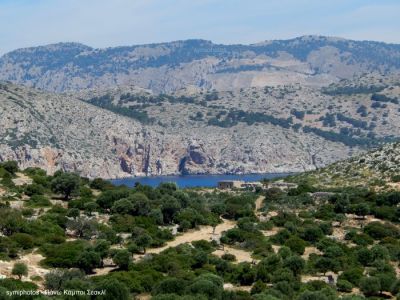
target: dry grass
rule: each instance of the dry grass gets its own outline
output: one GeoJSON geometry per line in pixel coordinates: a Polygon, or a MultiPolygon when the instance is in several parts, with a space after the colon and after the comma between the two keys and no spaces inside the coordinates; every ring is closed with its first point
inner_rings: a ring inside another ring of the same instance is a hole
{"type": "Polygon", "coordinates": [[[327,282],[325,283],[329,283],[328,278],[328,276],[332,276],[334,280],[334,282],[337,282],[338,274],[337,274],[333,272],[328,272],[324,275],[323,274],[309,275],[302,275],[301,278],[301,282],[306,283],[308,282],[317,280],[327,282]]]}
{"type": "MultiPolygon", "coordinates": [[[[40,254],[33,252],[22,256],[18,260],[2,261],[0,259],[0,275],[7,277],[12,277],[11,273],[13,267],[16,262],[20,262],[25,263],[28,267],[28,276],[21,277],[23,281],[31,281],[30,277],[35,276],[39,276],[42,278],[51,270],[46,269],[40,266],[40,262],[45,258],[40,254]]],[[[41,288],[43,283],[44,282],[40,281],[36,282],[41,288]]]]}
{"type": "Polygon", "coordinates": [[[19,173],[16,173],[17,178],[12,179],[12,180],[16,186],[28,185],[32,184],[32,179],[26,175],[18,172],[19,173]]]}
{"type": "Polygon", "coordinates": [[[274,227],[270,230],[266,230],[260,231],[265,235],[263,236],[270,237],[278,233],[280,229],[279,227],[274,227]]]}
{"type": "Polygon", "coordinates": [[[241,249],[234,248],[229,246],[224,246],[224,249],[219,249],[213,252],[213,254],[219,257],[223,257],[221,256],[225,254],[230,254],[234,255],[237,259],[232,263],[250,262],[248,263],[255,262],[253,261],[258,262],[258,260],[251,257],[251,252],[246,251],[241,249]]]}
{"type": "Polygon", "coordinates": [[[253,286],[236,286],[230,283],[225,283],[223,286],[224,290],[235,291],[243,291],[250,292],[252,287],[253,286]]]}
{"type": "Polygon", "coordinates": [[[308,260],[311,253],[312,254],[322,255],[322,252],[315,247],[306,247],[304,252],[302,256],[301,256],[304,260],[308,260]]]}

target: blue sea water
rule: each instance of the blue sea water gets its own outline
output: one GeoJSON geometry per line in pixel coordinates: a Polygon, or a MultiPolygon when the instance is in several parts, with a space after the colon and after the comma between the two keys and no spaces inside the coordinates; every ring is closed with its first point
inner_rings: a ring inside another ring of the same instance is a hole
{"type": "Polygon", "coordinates": [[[112,183],[116,185],[125,185],[129,187],[133,187],[137,181],[138,182],[143,185],[148,185],[153,187],[157,187],[160,183],[175,182],[179,188],[204,187],[216,187],[219,181],[226,180],[239,180],[247,182],[258,181],[265,178],[270,179],[286,176],[290,174],[278,173],[269,173],[267,174],[254,174],[232,175],[195,175],[173,176],[165,176],[143,177],[135,177],[111,180],[112,183]]]}

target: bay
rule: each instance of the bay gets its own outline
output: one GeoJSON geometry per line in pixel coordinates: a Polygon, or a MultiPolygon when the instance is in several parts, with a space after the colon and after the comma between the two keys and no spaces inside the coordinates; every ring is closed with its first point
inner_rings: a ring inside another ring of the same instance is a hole
{"type": "Polygon", "coordinates": [[[291,174],[285,173],[268,173],[266,174],[257,174],[223,175],[193,175],[171,176],[162,176],[140,177],[134,177],[118,179],[111,180],[112,183],[116,185],[125,185],[129,187],[133,187],[137,183],[144,185],[148,185],[152,187],[156,187],[162,183],[167,183],[171,182],[176,183],[179,188],[184,188],[205,187],[210,188],[217,187],[218,181],[229,180],[237,180],[246,182],[250,182],[259,181],[265,178],[272,179],[280,177],[284,177],[291,174]]]}

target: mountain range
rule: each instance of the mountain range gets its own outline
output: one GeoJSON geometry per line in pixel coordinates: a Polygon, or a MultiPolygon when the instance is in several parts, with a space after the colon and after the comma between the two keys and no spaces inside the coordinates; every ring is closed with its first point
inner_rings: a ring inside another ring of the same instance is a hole
{"type": "Polygon", "coordinates": [[[222,45],[203,40],[188,40],[165,43],[96,49],[77,43],[62,43],[45,46],[14,50],[0,58],[0,80],[9,81],[55,92],[71,91],[92,88],[100,89],[111,88],[117,85],[132,85],[158,92],[169,92],[188,87],[206,89],[228,90],[242,88],[297,83],[313,86],[320,86],[365,73],[378,72],[382,74],[398,72],[400,68],[400,45],[368,41],[356,41],[320,36],[305,36],[288,40],[278,40],[249,45],[222,45]]]}
{"type": "Polygon", "coordinates": [[[22,167],[39,166],[51,173],[58,169],[80,172],[83,176],[110,178],[138,175],[294,172],[316,169],[338,160],[350,157],[386,142],[396,141],[400,135],[400,45],[315,36],[304,36],[290,40],[272,41],[249,45],[219,45],[203,40],[190,40],[167,43],[102,49],[96,49],[76,43],[64,43],[16,50],[0,57],[0,114],[0,160],[16,159],[22,167]]]}

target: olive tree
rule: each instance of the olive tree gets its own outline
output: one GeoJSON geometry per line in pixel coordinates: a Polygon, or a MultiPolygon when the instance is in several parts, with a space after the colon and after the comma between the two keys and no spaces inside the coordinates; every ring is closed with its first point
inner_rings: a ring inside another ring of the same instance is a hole
{"type": "Polygon", "coordinates": [[[65,201],[66,199],[67,202],[72,195],[76,195],[79,194],[80,181],[80,177],[76,174],[70,173],[62,173],[56,175],[51,182],[51,188],[53,192],[58,193],[63,195],[65,201]]]}
{"type": "Polygon", "coordinates": [[[21,281],[22,276],[27,276],[28,274],[28,268],[26,264],[24,263],[15,263],[12,269],[12,275],[16,275],[21,281]]]}

